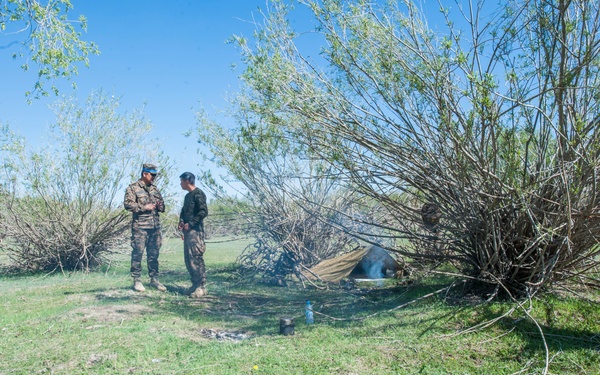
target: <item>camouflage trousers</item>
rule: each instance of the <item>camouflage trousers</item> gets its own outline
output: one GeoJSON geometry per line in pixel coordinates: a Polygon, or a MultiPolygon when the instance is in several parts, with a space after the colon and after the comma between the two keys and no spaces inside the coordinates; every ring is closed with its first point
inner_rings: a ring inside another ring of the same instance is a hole
{"type": "Polygon", "coordinates": [[[184,232],[184,257],[186,266],[191,278],[193,286],[206,286],[206,276],[205,265],[203,255],[205,251],[204,232],[198,230],[193,229],[184,232]]]}
{"type": "Polygon", "coordinates": [[[143,254],[145,250],[147,254],[147,261],[148,273],[150,277],[157,277],[159,273],[159,265],[158,261],[159,253],[162,243],[161,229],[145,229],[133,228],[131,242],[132,249],[131,258],[131,267],[130,271],[133,278],[139,278],[141,275],[143,254]]]}

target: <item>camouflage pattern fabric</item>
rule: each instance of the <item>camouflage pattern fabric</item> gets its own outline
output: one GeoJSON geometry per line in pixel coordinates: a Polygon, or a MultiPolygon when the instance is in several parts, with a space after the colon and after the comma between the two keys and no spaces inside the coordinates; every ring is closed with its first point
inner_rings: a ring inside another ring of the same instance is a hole
{"type": "Polygon", "coordinates": [[[421,214],[424,225],[426,229],[433,232],[437,232],[437,227],[440,220],[442,216],[442,212],[439,206],[433,203],[425,203],[421,209],[421,214]]]}
{"type": "Polygon", "coordinates": [[[192,285],[196,287],[206,285],[206,278],[205,263],[203,257],[205,251],[204,232],[198,230],[192,229],[188,231],[184,231],[184,256],[186,267],[191,277],[192,285]]]}
{"type": "Polygon", "coordinates": [[[153,185],[147,186],[141,179],[127,187],[124,202],[125,209],[133,213],[133,218],[132,227],[142,229],[155,229],[160,228],[159,212],[163,212],[165,211],[163,198],[158,189],[153,185]],[[159,209],[150,211],[144,211],[144,205],[155,203],[159,209]]]}
{"type": "Polygon", "coordinates": [[[134,229],[132,231],[131,244],[132,248],[131,259],[131,268],[130,270],[132,277],[137,278],[141,277],[142,264],[142,260],[145,249],[147,253],[147,263],[148,273],[151,278],[159,276],[159,264],[158,262],[159,252],[162,245],[162,238],[160,229],[153,229],[149,230],[145,229],[134,229]]]}
{"type": "Polygon", "coordinates": [[[203,257],[205,250],[203,220],[208,214],[206,196],[199,187],[195,189],[187,193],[184,199],[184,203],[180,215],[180,222],[190,226],[190,230],[184,232],[184,255],[186,266],[190,275],[193,286],[204,286],[206,282],[205,265],[203,257]]]}
{"type": "Polygon", "coordinates": [[[150,277],[158,277],[159,269],[158,263],[159,251],[162,244],[161,227],[159,213],[165,211],[163,198],[158,189],[153,185],[146,185],[142,180],[138,180],[127,187],[125,195],[124,204],[125,209],[132,212],[132,231],[131,244],[132,248],[131,261],[131,275],[135,278],[141,277],[141,264],[144,252],[147,251],[147,259],[148,273],[150,277]],[[157,204],[157,209],[149,211],[143,208],[148,204],[157,204]]]}

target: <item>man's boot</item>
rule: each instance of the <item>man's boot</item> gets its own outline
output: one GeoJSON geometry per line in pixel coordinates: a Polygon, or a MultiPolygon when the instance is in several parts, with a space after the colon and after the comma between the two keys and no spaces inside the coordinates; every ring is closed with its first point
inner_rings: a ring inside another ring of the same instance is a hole
{"type": "Polygon", "coordinates": [[[187,289],[186,290],[184,293],[189,296],[190,295],[198,288],[199,284],[195,284],[193,283],[191,287],[187,289]]]}
{"type": "Polygon", "coordinates": [[[144,292],[145,290],[145,289],[139,278],[134,278],[133,290],[137,292],[144,292]]]}
{"type": "Polygon", "coordinates": [[[197,286],[190,294],[189,298],[194,298],[194,299],[203,297],[203,296],[207,295],[207,292],[205,286],[197,286]]]}
{"type": "Polygon", "coordinates": [[[150,285],[158,290],[162,292],[165,292],[167,289],[158,279],[157,277],[152,277],[151,280],[150,285]]]}

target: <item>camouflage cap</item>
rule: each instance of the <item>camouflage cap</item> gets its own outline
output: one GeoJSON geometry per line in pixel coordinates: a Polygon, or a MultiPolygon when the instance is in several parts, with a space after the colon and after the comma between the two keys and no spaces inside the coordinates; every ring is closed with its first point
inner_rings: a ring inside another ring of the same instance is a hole
{"type": "Polygon", "coordinates": [[[158,172],[158,168],[156,165],[152,164],[143,164],[142,171],[143,172],[147,172],[153,174],[157,174],[158,172]]]}

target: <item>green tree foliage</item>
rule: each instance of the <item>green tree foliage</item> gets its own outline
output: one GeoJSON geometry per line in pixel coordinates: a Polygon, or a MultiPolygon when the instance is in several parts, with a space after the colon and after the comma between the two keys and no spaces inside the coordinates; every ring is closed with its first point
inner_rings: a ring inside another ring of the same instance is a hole
{"type": "Polygon", "coordinates": [[[78,73],[77,64],[82,63],[87,67],[89,62],[88,58],[90,54],[99,54],[98,48],[94,43],[81,40],[81,32],[77,30],[76,26],[85,32],[87,25],[86,17],[80,15],[75,21],[68,18],[69,12],[73,8],[70,0],[0,0],[0,35],[9,40],[9,44],[14,43],[9,39],[16,38],[21,47],[18,52],[13,53],[13,58],[24,60],[20,68],[27,71],[35,65],[38,78],[32,90],[25,92],[28,99],[46,96],[51,92],[58,95],[58,90],[54,83],[57,78],[70,78],[78,73]],[[48,90],[47,83],[51,85],[48,90]]]}
{"type": "MultiPolygon", "coordinates": [[[[0,230],[14,246],[10,252],[17,268],[29,270],[86,270],[102,262],[103,256],[112,248],[122,243],[131,217],[121,206],[126,185],[139,178],[142,163],[151,160],[165,168],[169,162],[156,147],[158,142],[149,138],[151,124],[141,109],[130,113],[119,112],[119,99],[99,92],[91,94],[83,105],[72,99],[65,99],[55,104],[56,122],[50,129],[49,143],[39,151],[29,150],[23,141],[6,126],[2,126],[2,169],[3,179],[0,218],[0,230]]],[[[161,173],[163,183],[169,183],[165,173],[161,173]]]]}
{"type": "MultiPolygon", "coordinates": [[[[508,1],[496,8],[484,1],[471,4],[472,8],[440,9],[447,24],[429,28],[425,17],[412,1],[389,2],[381,6],[369,1],[298,1],[313,13],[317,26],[313,33],[296,33],[288,21],[293,8],[277,0],[257,29],[255,43],[240,37],[236,39],[248,67],[243,76],[247,92],[242,112],[260,126],[262,134],[279,133],[324,162],[359,193],[381,204],[383,220],[369,222],[372,234],[384,227],[388,237],[410,240],[412,247],[400,242],[392,249],[412,257],[433,257],[451,261],[492,298],[500,292],[515,296],[531,295],[553,283],[577,276],[596,264],[600,235],[599,174],[600,168],[599,91],[600,23],[598,1],[508,1]],[[427,202],[438,208],[442,218],[423,226],[420,208],[427,202]],[[322,42],[319,56],[302,53],[303,37],[322,42]],[[423,246],[435,250],[423,253],[423,246]]],[[[345,228],[359,237],[366,232],[345,228]]]]}

